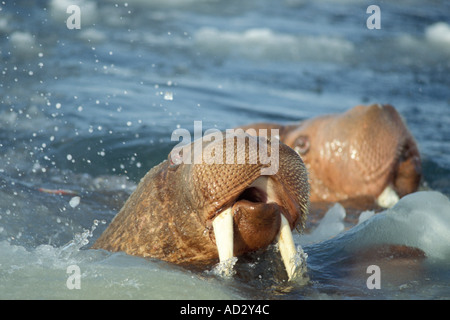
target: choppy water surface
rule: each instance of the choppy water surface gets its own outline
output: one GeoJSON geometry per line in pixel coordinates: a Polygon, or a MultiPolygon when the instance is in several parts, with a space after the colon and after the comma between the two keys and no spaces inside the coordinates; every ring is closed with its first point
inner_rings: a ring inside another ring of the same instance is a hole
{"type": "Polygon", "coordinates": [[[1,1],[0,10],[0,298],[174,298],[361,299],[371,298],[408,299],[450,299],[450,87],[450,2],[444,1],[381,1],[381,30],[366,29],[368,1],[175,1],[1,1]],[[333,208],[313,235],[294,237],[308,255],[306,279],[289,284],[276,279],[278,265],[269,263],[274,252],[237,263],[238,276],[224,280],[211,271],[203,272],[185,270],[166,263],[88,249],[114,216],[140,179],[151,167],[165,159],[174,143],[170,138],[176,127],[192,130],[194,121],[202,120],[204,128],[227,128],[258,121],[288,122],[332,112],[342,112],[356,104],[391,103],[403,114],[423,154],[425,180],[423,189],[435,191],[415,194],[402,200],[395,208],[371,217],[351,230],[344,230],[345,209],[333,208]],[[365,257],[362,252],[381,243],[402,244],[419,248],[427,255],[410,260],[379,252],[377,258],[365,257]],[[77,3],[81,10],[81,30],[66,28],[67,6],[77,3]],[[381,289],[367,289],[368,265],[379,265],[382,277],[381,289]],[[81,272],[81,289],[67,289],[67,267],[77,265],[81,272]],[[69,190],[64,196],[43,192],[41,188],[69,190]]]}

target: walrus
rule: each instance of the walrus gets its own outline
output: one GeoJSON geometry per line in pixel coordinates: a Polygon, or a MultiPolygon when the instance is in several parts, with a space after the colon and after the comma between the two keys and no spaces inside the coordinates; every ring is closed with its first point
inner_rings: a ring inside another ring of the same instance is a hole
{"type": "Polygon", "coordinates": [[[293,259],[296,251],[291,232],[294,228],[304,225],[309,205],[309,186],[306,168],[300,156],[292,149],[276,140],[242,134],[230,135],[221,133],[213,138],[209,135],[202,137],[200,144],[196,141],[176,151],[172,150],[167,160],[152,168],[141,180],[122,208],[91,248],[96,249],[104,249],[110,251],[122,251],[128,254],[159,259],[180,265],[206,266],[264,248],[277,240],[289,279],[295,273],[293,259]],[[277,170],[268,175],[262,174],[268,165],[266,161],[262,161],[261,152],[263,144],[268,153],[277,154],[277,170]],[[200,146],[201,154],[196,154],[194,146],[200,146]],[[219,161],[207,161],[210,156],[219,161]],[[246,161],[237,162],[238,157],[246,161]]]}
{"type": "Polygon", "coordinates": [[[311,188],[310,202],[335,202],[361,197],[371,197],[380,207],[390,207],[402,197],[417,190],[421,179],[421,161],[419,151],[416,143],[406,124],[393,106],[374,104],[369,106],[357,106],[343,113],[326,115],[288,125],[283,125],[271,123],[262,123],[252,124],[240,127],[249,134],[258,135],[264,129],[278,129],[280,140],[300,154],[309,172],[309,180],[311,188]]]}

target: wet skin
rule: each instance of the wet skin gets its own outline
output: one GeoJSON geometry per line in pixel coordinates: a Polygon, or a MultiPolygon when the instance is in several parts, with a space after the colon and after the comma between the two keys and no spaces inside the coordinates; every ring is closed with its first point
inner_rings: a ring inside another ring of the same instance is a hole
{"type": "MultiPolygon", "coordinates": [[[[278,171],[272,175],[261,175],[262,169],[268,165],[262,163],[257,155],[257,163],[250,163],[249,159],[258,151],[248,142],[256,137],[245,135],[246,146],[245,151],[246,164],[227,164],[224,151],[222,164],[197,163],[193,157],[191,163],[174,162],[172,157],[151,169],[139,184],[115,218],[93,246],[111,251],[122,251],[132,255],[155,258],[183,265],[206,265],[218,262],[218,251],[212,225],[217,216],[226,210],[231,210],[233,218],[234,255],[237,256],[266,247],[275,240],[280,230],[281,215],[286,218],[291,229],[304,225],[309,205],[309,187],[306,170],[302,161],[297,153],[282,143],[279,144],[279,162],[278,171]]],[[[225,150],[227,140],[234,139],[225,137],[222,141],[203,141],[202,150],[212,152],[220,146],[225,150]]],[[[236,142],[232,151],[235,158],[238,151],[236,142]]],[[[270,146],[272,142],[260,137],[270,146]]]]}
{"type": "Polygon", "coordinates": [[[361,197],[368,197],[377,198],[387,186],[391,187],[399,197],[417,191],[421,178],[421,163],[420,156],[416,142],[398,112],[391,105],[372,105],[370,106],[357,106],[341,114],[326,115],[286,126],[269,123],[250,124],[241,128],[250,133],[258,132],[262,129],[275,129],[279,130],[280,140],[298,152],[301,156],[308,170],[311,187],[311,202],[321,201],[332,202],[361,197]]]}

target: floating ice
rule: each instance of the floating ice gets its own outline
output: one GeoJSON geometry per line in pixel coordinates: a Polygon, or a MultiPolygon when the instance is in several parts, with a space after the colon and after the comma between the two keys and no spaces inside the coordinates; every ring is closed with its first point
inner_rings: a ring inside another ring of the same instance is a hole
{"type": "Polygon", "coordinates": [[[298,237],[297,241],[303,245],[323,241],[329,239],[335,236],[343,231],[345,227],[343,221],[346,216],[346,212],[342,205],[337,203],[331,208],[330,208],[318,225],[310,234],[304,234],[298,237]]]}
{"type": "Polygon", "coordinates": [[[375,213],[374,211],[370,210],[366,211],[365,211],[361,213],[358,220],[358,224],[359,224],[363,222],[372,217],[375,213]]]}
{"type": "Polygon", "coordinates": [[[410,246],[423,250],[428,258],[436,259],[450,262],[450,202],[448,198],[441,193],[433,191],[423,191],[411,194],[404,197],[393,207],[370,218],[346,232],[341,234],[335,241],[340,241],[342,246],[352,250],[378,244],[394,244],[410,246]]]}

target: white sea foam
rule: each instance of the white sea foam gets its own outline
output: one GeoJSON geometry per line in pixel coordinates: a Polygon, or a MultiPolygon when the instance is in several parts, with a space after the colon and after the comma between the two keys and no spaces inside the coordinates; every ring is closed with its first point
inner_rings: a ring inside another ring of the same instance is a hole
{"type": "Polygon", "coordinates": [[[236,257],[232,257],[215,265],[213,269],[212,270],[207,272],[224,278],[231,278],[236,275],[236,270],[235,272],[234,267],[239,258],[236,257]]]}
{"type": "Polygon", "coordinates": [[[414,36],[410,34],[403,34],[399,36],[391,46],[396,53],[396,51],[403,52],[407,52],[408,54],[403,55],[399,61],[403,63],[412,64],[410,63],[417,64],[418,61],[423,64],[427,64],[432,65],[438,63],[444,66],[450,57],[450,25],[444,22],[438,22],[425,28],[423,36],[414,36]]]}
{"type": "Polygon", "coordinates": [[[79,38],[88,42],[93,43],[103,42],[107,37],[106,36],[103,32],[97,29],[93,28],[83,28],[79,34],[79,38]]]}
{"type": "Polygon", "coordinates": [[[425,33],[426,40],[436,43],[444,44],[448,46],[450,46],[450,25],[444,22],[438,22],[426,28],[425,33]]]}
{"type": "MultiPolygon", "coordinates": [[[[125,2],[129,5],[148,7],[187,7],[193,5],[199,5],[210,2],[215,2],[215,0],[129,0],[125,2]]],[[[117,1],[113,0],[108,0],[108,1],[113,3],[117,3],[117,1]]]]}
{"type": "Polygon", "coordinates": [[[12,49],[13,54],[18,55],[22,57],[28,57],[33,55],[37,52],[38,48],[36,44],[34,36],[31,33],[27,32],[18,31],[14,31],[9,37],[9,39],[12,49]]]}
{"type": "Polygon", "coordinates": [[[0,18],[0,33],[5,33],[10,31],[9,22],[10,24],[10,17],[8,15],[2,14],[2,16],[0,18]]]}
{"type": "Polygon", "coordinates": [[[328,36],[317,36],[295,35],[279,33],[267,28],[255,28],[242,31],[223,31],[213,28],[205,27],[198,30],[194,35],[194,39],[199,47],[205,50],[212,51],[217,55],[231,55],[235,54],[243,56],[250,59],[268,59],[302,61],[304,60],[323,61],[341,61],[346,59],[354,52],[354,46],[351,42],[344,39],[328,36]]]}

